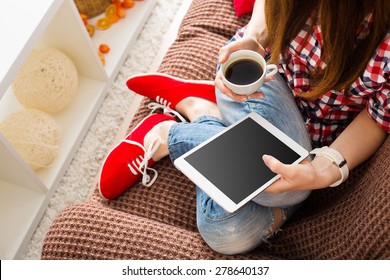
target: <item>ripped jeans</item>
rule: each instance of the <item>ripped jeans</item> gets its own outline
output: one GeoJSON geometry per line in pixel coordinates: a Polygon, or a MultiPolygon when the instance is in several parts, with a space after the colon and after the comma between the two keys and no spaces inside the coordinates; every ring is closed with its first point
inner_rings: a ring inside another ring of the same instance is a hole
{"type": "MultiPolygon", "coordinates": [[[[284,223],[308,196],[311,191],[295,191],[276,194],[261,193],[245,206],[233,213],[229,213],[224,210],[199,188],[197,188],[197,221],[199,232],[208,245],[217,252],[230,255],[243,253],[253,250],[284,223]]],[[[289,88],[281,76],[276,73],[274,81],[265,83],[260,90],[266,95],[264,99],[249,100],[243,103],[236,102],[217,91],[217,102],[222,115],[222,120],[209,116],[204,116],[191,123],[177,123],[169,130],[168,143],[170,157],[172,161],[224,129],[230,124],[240,119],[253,111],[258,113],[308,150],[311,150],[311,145],[304,121],[296,105],[289,88]]]]}

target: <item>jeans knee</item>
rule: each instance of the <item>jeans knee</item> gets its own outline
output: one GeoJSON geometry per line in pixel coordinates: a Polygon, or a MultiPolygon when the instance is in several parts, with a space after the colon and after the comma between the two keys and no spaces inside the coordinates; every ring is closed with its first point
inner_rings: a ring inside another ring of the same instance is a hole
{"type": "Polygon", "coordinates": [[[241,254],[251,251],[261,244],[268,234],[270,226],[273,221],[273,215],[268,208],[259,205],[255,203],[249,203],[244,207],[233,213],[228,213],[221,208],[212,200],[204,196],[202,203],[198,204],[197,215],[197,223],[199,232],[204,240],[210,248],[219,253],[227,255],[241,254]]]}
{"type": "Polygon", "coordinates": [[[207,245],[213,250],[218,253],[225,255],[230,255],[243,254],[248,252],[252,250],[258,246],[262,241],[261,235],[258,233],[254,235],[244,235],[238,232],[240,229],[233,226],[222,227],[214,225],[207,226],[198,224],[198,229],[200,234],[207,245]]]}

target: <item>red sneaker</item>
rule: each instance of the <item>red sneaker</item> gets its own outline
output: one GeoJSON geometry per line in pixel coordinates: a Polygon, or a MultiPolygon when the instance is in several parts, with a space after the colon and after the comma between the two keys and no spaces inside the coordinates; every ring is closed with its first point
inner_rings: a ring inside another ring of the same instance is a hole
{"type": "Polygon", "coordinates": [[[127,87],[138,94],[148,97],[163,105],[175,110],[176,105],[183,99],[190,96],[195,97],[199,97],[216,103],[215,88],[213,81],[197,80],[186,80],[161,73],[149,73],[145,74],[135,75],[130,77],[127,82],[127,87]]]}
{"type": "Polygon", "coordinates": [[[152,158],[153,155],[161,143],[160,137],[155,139],[147,151],[144,147],[144,136],[156,125],[164,121],[175,120],[173,117],[163,114],[152,114],[144,119],[115,147],[109,153],[103,164],[100,175],[99,190],[101,195],[107,199],[114,199],[136,183],[142,176],[142,184],[146,186],[151,186],[157,178],[158,174],[156,170],[151,168],[155,163],[152,158]],[[147,173],[148,171],[153,173],[152,177],[147,173]]]}

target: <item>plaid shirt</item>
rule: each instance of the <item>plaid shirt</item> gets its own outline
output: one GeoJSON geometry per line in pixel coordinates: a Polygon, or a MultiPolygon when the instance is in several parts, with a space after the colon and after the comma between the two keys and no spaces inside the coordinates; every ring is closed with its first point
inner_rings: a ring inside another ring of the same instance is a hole
{"type": "MultiPolygon", "coordinates": [[[[305,99],[300,97],[299,93],[310,91],[309,81],[310,71],[319,67],[323,70],[326,65],[321,59],[322,37],[320,26],[315,26],[308,38],[307,43],[301,52],[296,52],[304,41],[312,19],[308,19],[306,26],[288,46],[285,54],[280,56],[279,71],[284,77],[291,89],[299,109],[306,122],[313,146],[318,147],[331,144],[344,129],[362,110],[366,109],[370,117],[381,127],[386,131],[390,133],[390,30],[387,34],[370,60],[363,74],[348,88],[349,98],[345,97],[344,92],[330,91],[316,99],[305,99]]],[[[372,18],[371,14],[360,26],[358,39],[367,35],[372,18]]],[[[236,40],[242,37],[245,27],[238,31],[232,40],[236,40]]]]}

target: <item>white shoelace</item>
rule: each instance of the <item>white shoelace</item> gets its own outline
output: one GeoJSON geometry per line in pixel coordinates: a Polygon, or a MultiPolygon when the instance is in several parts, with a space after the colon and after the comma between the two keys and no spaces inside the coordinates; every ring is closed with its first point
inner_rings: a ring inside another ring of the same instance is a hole
{"type": "Polygon", "coordinates": [[[155,112],[155,111],[159,109],[163,109],[163,112],[172,116],[175,117],[175,116],[183,122],[186,122],[185,118],[179,113],[176,111],[168,107],[171,103],[164,99],[157,96],[156,100],[158,101],[156,102],[152,102],[148,104],[148,108],[152,110],[151,113],[151,114],[155,112]]]}
{"type": "Polygon", "coordinates": [[[161,138],[159,137],[154,138],[147,151],[141,144],[137,142],[129,140],[123,140],[123,142],[140,147],[144,151],[144,155],[141,155],[127,164],[131,172],[135,175],[142,174],[142,184],[147,187],[151,187],[156,180],[158,176],[158,171],[148,166],[148,162],[159,147],[162,142],[161,138]],[[154,176],[149,175],[148,173],[152,172],[154,176]]]}
{"type": "Polygon", "coordinates": [[[157,103],[159,103],[167,107],[169,107],[171,104],[172,103],[159,96],[157,96],[156,99],[157,103]]]}

